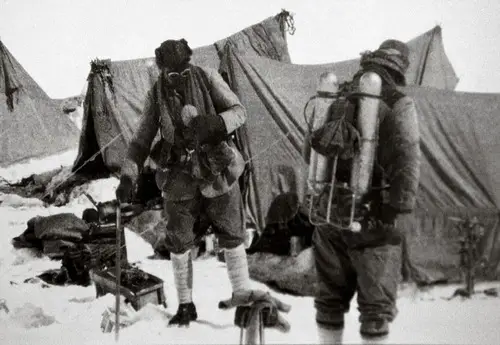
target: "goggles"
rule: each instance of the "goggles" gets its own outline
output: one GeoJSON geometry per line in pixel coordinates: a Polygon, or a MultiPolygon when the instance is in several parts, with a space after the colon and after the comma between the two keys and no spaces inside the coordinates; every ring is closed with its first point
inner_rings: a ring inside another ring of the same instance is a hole
{"type": "Polygon", "coordinates": [[[190,69],[188,68],[186,68],[186,69],[179,73],[180,72],[171,72],[167,73],[167,76],[170,81],[175,81],[173,82],[180,80],[182,77],[183,79],[188,77],[190,73],[190,69]]]}

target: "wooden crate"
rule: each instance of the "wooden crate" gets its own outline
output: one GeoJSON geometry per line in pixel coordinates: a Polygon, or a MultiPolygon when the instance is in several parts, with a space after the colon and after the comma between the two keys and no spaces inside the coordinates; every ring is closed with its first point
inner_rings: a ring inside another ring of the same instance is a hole
{"type": "MultiPolygon", "coordinates": [[[[140,286],[132,286],[126,282],[122,282],[120,288],[120,294],[127,299],[135,310],[139,310],[147,304],[150,303],[157,305],[162,305],[166,308],[166,300],[163,287],[163,282],[160,278],[145,272],[139,270],[143,274],[147,275],[147,280],[140,286]]],[[[114,267],[105,270],[91,271],[91,277],[96,287],[97,298],[108,293],[115,294],[116,290],[116,284],[115,269],[114,267]]],[[[122,269],[122,272],[132,271],[130,269],[122,269]]],[[[135,268],[132,270],[137,271],[135,268]]]]}
{"type": "MultiPolygon", "coordinates": [[[[103,254],[96,257],[100,260],[97,262],[93,262],[89,267],[98,269],[100,268],[114,266],[116,259],[116,223],[99,223],[97,224],[92,224],[90,232],[82,241],[84,243],[90,248],[97,249],[103,254]]],[[[121,237],[120,245],[121,251],[121,267],[128,267],[128,256],[126,242],[125,230],[122,226],[120,238],[121,237]]]]}

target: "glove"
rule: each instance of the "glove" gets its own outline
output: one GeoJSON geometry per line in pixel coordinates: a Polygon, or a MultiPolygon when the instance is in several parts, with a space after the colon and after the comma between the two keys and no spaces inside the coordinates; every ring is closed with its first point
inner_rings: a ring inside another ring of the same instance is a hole
{"type": "Polygon", "coordinates": [[[283,332],[288,332],[290,329],[290,324],[280,315],[279,311],[287,313],[291,310],[291,306],[282,302],[268,293],[261,290],[245,290],[245,291],[233,293],[232,299],[224,300],[219,302],[219,309],[227,310],[236,307],[240,308],[236,313],[235,323],[239,325],[246,323],[242,319],[247,318],[241,308],[250,304],[250,307],[257,304],[257,308],[268,308],[264,315],[264,325],[270,327],[274,327],[283,332]]]}
{"type": "Polygon", "coordinates": [[[125,175],[121,175],[120,182],[116,190],[116,196],[117,200],[121,203],[129,203],[132,199],[134,190],[134,184],[132,180],[129,176],[125,175]]]}
{"type": "Polygon", "coordinates": [[[226,127],[224,121],[221,116],[218,115],[214,116],[198,116],[192,119],[190,125],[194,129],[197,140],[200,145],[207,144],[216,145],[221,142],[224,141],[228,133],[227,132],[226,127]]]}
{"type": "Polygon", "coordinates": [[[381,95],[382,99],[387,105],[389,107],[392,109],[397,101],[406,96],[405,95],[397,89],[389,86],[382,89],[382,93],[381,95]]]}
{"type": "Polygon", "coordinates": [[[221,142],[216,146],[210,146],[206,145],[202,147],[202,150],[206,151],[206,154],[209,165],[210,170],[214,175],[218,175],[231,164],[235,157],[235,154],[229,145],[225,142],[221,142]]]}

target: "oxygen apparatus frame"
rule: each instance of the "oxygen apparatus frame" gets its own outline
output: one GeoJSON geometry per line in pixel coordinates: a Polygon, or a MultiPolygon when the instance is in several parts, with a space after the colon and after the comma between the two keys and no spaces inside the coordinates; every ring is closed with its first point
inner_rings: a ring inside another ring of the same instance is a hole
{"type": "MultiPolygon", "coordinates": [[[[327,182],[308,177],[307,181],[308,217],[311,224],[315,226],[329,225],[342,230],[357,232],[361,231],[361,223],[363,216],[356,216],[357,210],[369,210],[369,203],[363,203],[364,196],[368,193],[367,189],[357,192],[357,185],[351,180],[350,184],[345,182],[337,183],[337,168],[339,157],[338,153],[329,158],[331,163],[331,173],[327,182]],[[348,214],[339,214],[333,209],[339,207],[342,201],[349,206],[348,214]],[[322,199],[328,193],[326,201],[326,214],[321,216],[316,208],[324,203],[322,199]],[[341,194],[343,198],[339,199],[341,194]]],[[[381,77],[371,71],[361,75],[359,91],[352,91],[347,87],[348,83],[344,83],[337,92],[318,90],[316,94],[309,99],[304,108],[304,116],[310,135],[312,134],[315,117],[314,112],[311,120],[307,116],[307,110],[310,103],[317,98],[326,98],[334,100],[330,103],[343,98],[348,102],[354,99],[358,102],[356,117],[363,116],[361,102],[367,99],[376,99],[375,103],[371,104],[372,113],[377,106],[376,112],[370,115],[376,119],[370,119],[376,123],[369,124],[373,127],[372,137],[367,137],[363,131],[357,128],[360,132],[359,145],[368,142],[372,155],[369,159],[371,163],[368,179],[370,185],[373,172],[374,155],[378,142],[378,127],[379,123],[378,112],[378,102],[381,97],[381,77]],[[365,75],[366,84],[362,86],[362,79],[365,75]]],[[[355,153],[355,157],[359,161],[367,157],[361,157],[361,146],[355,153]]],[[[331,114],[326,114],[322,125],[331,120],[331,114]]],[[[351,176],[353,172],[354,167],[351,167],[351,176]]],[[[311,153],[315,150],[311,146],[311,153]]]]}

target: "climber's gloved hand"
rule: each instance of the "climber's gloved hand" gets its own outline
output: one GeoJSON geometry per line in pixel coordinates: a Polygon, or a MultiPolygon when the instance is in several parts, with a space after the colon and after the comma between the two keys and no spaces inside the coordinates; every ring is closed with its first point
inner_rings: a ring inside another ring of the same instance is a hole
{"type": "Polygon", "coordinates": [[[201,145],[206,144],[216,145],[221,142],[225,140],[228,134],[224,121],[222,117],[218,115],[212,116],[206,115],[204,116],[198,116],[192,119],[190,123],[190,126],[194,131],[199,144],[201,145]]]}
{"type": "MultiPolygon", "coordinates": [[[[265,317],[264,322],[265,326],[277,328],[279,330],[283,332],[288,332],[290,329],[290,324],[283,317],[280,312],[288,313],[291,309],[291,306],[270,295],[269,293],[261,290],[246,290],[241,292],[235,292],[230,299],[224,300],[219,302],[219,308],[226,310],[237,307],[248,307],[247,312],[251,312],[252,307],[255,307],[259,309],[267,309],[263,316],[265,317]]],[[[243,309],[236,312],[235,324],[239,325],[247,323],[241,318],[247,318],[249,317],[243,309]]]]}
{"type": "Polygon", "coordinates": [[[116,190],[116,197],[118,202],[122,204],[130,203],[133,197],[134,188],[134,184],[132,180],[129,176],[123,174],[120,178],[120,182],[116,190]]]}
{"type": "Polygon", "coordinates": [[[345,241],[350,249],[360,250],[368,248],[378,247],[386,245],[400,245],[403,239],[403,235],[394,222],[391,224],[385,223],[379,219],[375,219],[368,217],[369,218],[361,223],[361,231],[357,232],[353,232],[347,231],[343,233],[345,241]]]}

